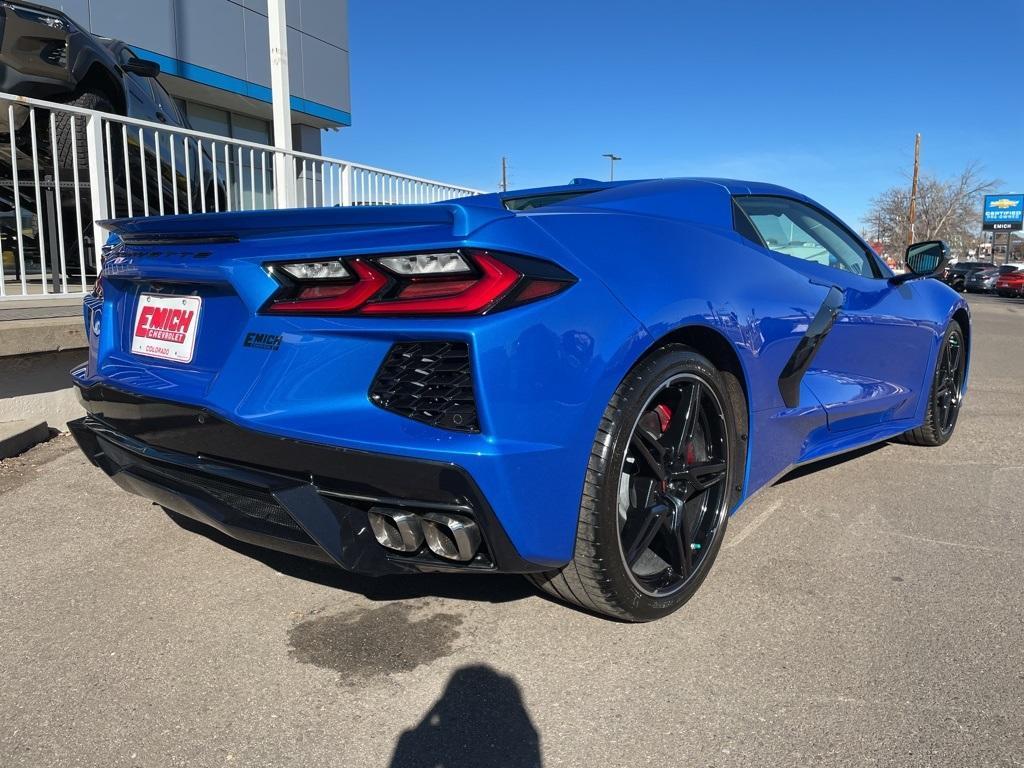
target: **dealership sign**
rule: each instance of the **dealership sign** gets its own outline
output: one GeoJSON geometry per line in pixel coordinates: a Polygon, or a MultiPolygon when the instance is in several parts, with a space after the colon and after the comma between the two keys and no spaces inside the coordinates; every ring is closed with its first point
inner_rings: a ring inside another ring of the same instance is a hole
{"type": "Polygon", "coordinates": [[[1024,194],[1004,194],[1002,195],[986,195],[984,199],[983,218],[983,230],[1001,231],[1021,230],[1024,223],[1024,194]]]}

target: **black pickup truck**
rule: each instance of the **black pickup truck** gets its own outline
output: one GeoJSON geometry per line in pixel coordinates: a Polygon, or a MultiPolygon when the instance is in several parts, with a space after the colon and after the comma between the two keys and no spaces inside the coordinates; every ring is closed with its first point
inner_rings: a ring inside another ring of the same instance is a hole
{"type": "MultiPolygon", "coordinates": [[[[157,79],[161,69],[157,63],[140,58],[122,41],[92,35],[62,12],[38,4],[0,0],[0,92],[43,99],[180,127],[189,127],[172,99],[157,79]]],[[[16,122],[21,123],[28,111],[17,109],[16,122]]]]}
{"type": "MultiPolygon", "coordinates": [[[[187,120],[158,79],[160,64],[139,57],[124,41],[94,35],[59,10],[34,3],[0,1],[0,93],[29,97],[152,122],[155,128],[190,128],[187,120]]],[[[157,138],[153,130],[147,129],[143,141],[146,159],[146,171],[140,166],[138,129],[126,131],[127,154],[117,138],[122,129],[114,124],[114,140],[108,148],[106,159],[113,195],[110,206],[121,217],[127,213],[129,195],[135,211],[143,210],[143,187],[154,210],[158,196],[157,175],[162,177],[165,209],[172,209],[173,189],[182,202],[191,197],[193,209],[200,210],[204,195],[210,209],[216,194],[223,203],[226,194],[223,182],[214,182],[213,161],[207,146],[200,153],[194,141],[184,143],[178,138],[173,162],[168,158],[170,137],[157,138]],[[163,144],[162,157],[155,152],[157,140],[163,144]],[[199,178],[204,179],[205,189],[199,190],[199,178]]],[[[36,134],[33,139],[27,120],[30,108],[10,99],[0,107],[0,180],[10,178],[9,166],[15,162],[29,179],[34,157],[45,170],[55,162],[63,171],[77,164],[82,174],[88,162],[85,119],[74,120],[75,142],[68,113],[54,110],[54,142],[46,129],[46,109],[36,106],[36,134]],[[8,150],[7,137],[14,128],[14,156],[8,150]],[[12,106],[14,126],[10,126],[8,106],[12,106]]],[[[42,204],[31,186],[22,186],[16,194],[0,182],[0,213],[14,209],[13,194],[21,196],[21,206],[41,218],[36,229],[45,231],[47,225],[42,204]]],[[[81,196],[85,240],[91,241],[92,233],[89,195],[81,196]]],[[[80,239],[66,224],[62,233],[69,253],[75,253],[80,239]]],[[[65,192],[61,199],[61,207],[74,206],[76,195],[65,192]]],[[[9,242],[10,228],[0,224],[0,237],[9,242]]],[[[51,183],[44,178],[40,186],[46,189],[51,183]]],[[[68,263],[77,263],[77,256],[71,255],[68,263]]]]}

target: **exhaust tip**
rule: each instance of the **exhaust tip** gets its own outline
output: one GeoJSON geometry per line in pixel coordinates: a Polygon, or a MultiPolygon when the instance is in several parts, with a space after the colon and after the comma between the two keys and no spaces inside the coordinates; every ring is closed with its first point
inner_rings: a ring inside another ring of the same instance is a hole
{"type": "Polygon", "coordinates": [[[472,559],[480,545],[481,537],[477,524],[467,517],[437,512],[432,512],[422,515],[422,527],[427,546],[434,555],[445,559],[465,562],[472,559]]]}
{"type": "Polygon", "coordinates": [[[404,510],[379,507],[373,507],[367,513],[369,522],[374,536],[380,545],[388,549],[395,551],[408,553],[417,551],[424,542],[424,533],[419,518],[415,515],[404,510]]]}

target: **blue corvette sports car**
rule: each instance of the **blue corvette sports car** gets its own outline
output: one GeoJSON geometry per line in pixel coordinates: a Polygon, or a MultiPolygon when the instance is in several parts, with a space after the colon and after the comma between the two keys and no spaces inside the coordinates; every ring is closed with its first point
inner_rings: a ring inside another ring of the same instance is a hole
{"type": "Polygon", "coordinates": [[[523,573],[552,595],[596,612],[631,621],[655,620],[682,606],[706,577],[722,542],[729,516],[744,500],[794,466],[894,437],[922,446],[943,444],[953,433],[965,388],[971,339],[968,306],[952,289],[929,277],[945,262],[945,246],[936,241],[910,246],[907,274],[895,275],[850,228],[805,195],[764,183],[693,178],[604,183],[580,179],[567,186],[417,205],[247,212],[113,221],[100,282],[83,307],[90,346],[89,362],[72,373],[88,415],[70,426],[83,452],[121,487],[244,541],[370,574],[436,571],[523,573]]]}

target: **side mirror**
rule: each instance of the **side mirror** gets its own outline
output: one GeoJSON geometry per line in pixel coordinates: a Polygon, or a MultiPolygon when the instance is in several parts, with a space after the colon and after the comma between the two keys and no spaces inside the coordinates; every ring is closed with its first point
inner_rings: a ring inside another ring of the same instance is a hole
{"type": "Polygon", "coordinates": [[[910,280],[934,275],[941,271],[948,261],[948,248],[944,242],[939,240],[933,240],[912,244],[907,248],[905,260],[908,268],[908,272],[892,277],[890,282],[895,285],[901,284],[910,280]]]}
{"type": "Polygon", "coordinates": [[[127,60],[122,66],[125,71],[142,77],[153,78],[157,77],[161,73],[160,65],[156,62],[133,57],[127,60]]]}

